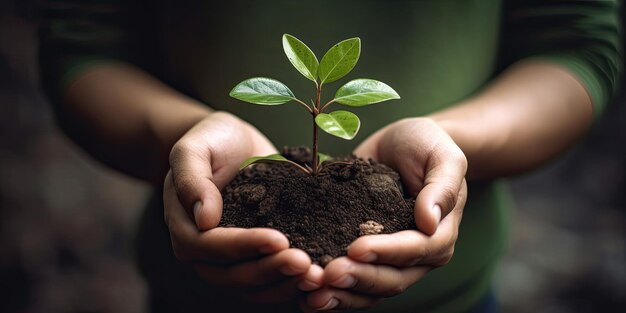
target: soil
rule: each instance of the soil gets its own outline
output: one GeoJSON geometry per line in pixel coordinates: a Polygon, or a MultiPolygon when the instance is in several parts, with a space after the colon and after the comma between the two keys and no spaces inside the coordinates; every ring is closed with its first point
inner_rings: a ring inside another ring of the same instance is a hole
{"type": "MultiPolygon", "coordinates": [[[[224,205],[223,215],[220,225],[227,227],[269,227],[277,229],[286,234],[292,247],[302,249],[310,255],[314,263],[324,266],[335,257],[346,255],[346,247],[360,236],[373,234],[392,233],[408,229],[416,229],[413,212],[414,198],[404,194],[399,175],[386,165],[350,156],[323,163],[320,172],[315,176],[310,175],[293,165],[283,162],[254,164],[241,171],[223,191],[224,205]]],[[[309,148],[283,148],[283,156],[302,165],[310,163],[311,155],[309,148]]]]}

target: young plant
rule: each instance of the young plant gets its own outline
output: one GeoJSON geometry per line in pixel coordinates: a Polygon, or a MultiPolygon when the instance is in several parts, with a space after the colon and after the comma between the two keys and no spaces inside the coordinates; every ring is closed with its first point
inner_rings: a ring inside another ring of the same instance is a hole
{"type": "Polygon", "coordinates": [[[347,39],[336,44],[327,51],[320,62],[308,46],[293,36],[285,33],[282,38],[283,49],[292,65],[304,76],[313,82],[315,86],[315,98],[310,105],[297,98],[286,85],[274,79],[262,77],[248,78],[237,85],[230,91],[230,96],[239,100],[260,105],[280,105],[293,100],[303,106],[311,115],[313,119],[313,138],[311,167],[303,167],[296,163],[288,160],[279,154],[262,157],[254,157],[247,160],[241,165],[242,169],[251,164],[259,162],[289,162],[308,173],[315,175],[319,172],[321,163],[330,157],[318,152],[318,127],[331,135],[350,140],[355,137],[360,127],[360,120],[356,115],[348,111],[338,110],[328,113],[324,113],[332,103],[336,103],[353,107],[360,107],[401,97],[391,87],[380,81],[369,79],[355,79],[345,84],[337,90],[333,99],[322,105],[321,100],[322,87],[343,77],[353,69],[359,58],[361,50],[361,43],[360,38],[347,39]]]}

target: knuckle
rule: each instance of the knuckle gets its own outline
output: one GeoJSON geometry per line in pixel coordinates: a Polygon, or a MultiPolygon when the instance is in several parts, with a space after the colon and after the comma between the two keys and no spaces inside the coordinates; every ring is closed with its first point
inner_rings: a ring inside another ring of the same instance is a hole
{"type": "Polygon", "coordinates": [[[415,257],[409,260],[409,265],[414,265],[416,264],[426,256],[427,256],[428,249],[426,245],[420,245],[416,247],[415,252],[415,257]]]}
{"type": "Polygon", "coordinates": [[[193,205],[192,201],[192,197],[197,194],[197,187],[199,184],[199,178],[194,176],[191,172],[187,171],[181,171],[176,174],[174,181],[174,188],[178,197],[180,201],[187,210],[193,205]]]}
{"type": "Polygon", "coordinates": [[[342,309],[347,310],[354,309],[358,309],[355,304],[351,301],[345,300],[340,300],[340,305],[338,306],[342,309]]]}
{"type": "Polygon", "coordinates": [[[170,151],[169,158],[170,165],[173,166],[177,164],[181,156],[185,155],[185,151],[187,150],[187,145],[185,139],[180,139],[180,140],[176,142],[173,146],[170,151]]]}
{"type": "Polygon", "coordinates": [[[456,162],[462,166],[462,169],[467,170],[467,165],[468,163],[467,158],[460,148],[456,147],[458,148],[456,150],[455,148],[451,154],[452,160],[456,162]]]}
{"type": "Polygon", "coordinates": [[[373,279],[367,281],[363,283],[363,288],[366,292],[375,291],[377,288],[377,284],[375,280],[373,279]]]}
{"type": "Polygon", "coordinates": [[[454,247],[455,244],[458,238],[458,229],[455,229],[450,236],[450,237],[448,242],[450,246],[454,247]]]}
{"type": "Polygon", "coordinates": [[[375,293],[380,289],[377,282],[381,277],[380,269],[378,267],[374,267],[374,272],[370,273],[372,275],[368,275],[366,279],[359,279],[358,282],[358,289],[366,293],[375,293]]]}
{"type": "Polygon", "coordinates": [[[443,216],[447,215],[451,211],[452,211],[455,206],[457,201],[458,187],[451,184],[445,184],[442,186],[441,195],[442,195],[440,205],[442,209],[443,216]]]}
{"type": "Polygon", "coordinates": [[[450,247],[452,248],[448,249],[444,252],[436,263],[435,265],[439,267],[449,264],[449,263],[452,259],[454,254],[454,247],[450,247]]]}
{"type": "Polygon", "coordinates": [[[180,171],[176,174],[175,181],[175,188],[177,192],[187,192],[194,185],[195,181],[195,180],[191,173],[190,173],[186,171],[180,171]]]}
{"type": "Polygon", "coordinates": [[[398,284],[393,286],[386,292],[385,292],[384,296],[387,297],[395,296],[401,294],[406,291],[407,287],[403,284],[398,284]]]}
{"type": "Polygon", "coordinates": [[[438,267],[441,267],[446,265],[449,264],[449,263],[451,259],[446,257],[444,257],[434,264],[438,267]]]}

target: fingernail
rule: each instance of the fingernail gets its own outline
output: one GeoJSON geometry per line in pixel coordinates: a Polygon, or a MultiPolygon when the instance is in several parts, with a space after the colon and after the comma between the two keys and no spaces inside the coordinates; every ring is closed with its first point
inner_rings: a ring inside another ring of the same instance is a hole
{"type": "Polygon", "coordinates": [[[280,267],[279,270],[282,274],[291,276],[294,275],[301,273],[301,271],[288,265],[284,265],[280,267]]]}
{"type": "Polygon", "coordinates": [[[194,203],[192,211],[193,211],[194,216],[198,215],[197,214],[197,211],[201,208],[202,204],[202,202],[200,201],[198,201],[194,203]]]}
{"type": "Polygon", "coordinates": [[[331,298],[327,304],[323,307],[318,310],[329,310],[333,309],[339,305],[339,301],[335,298],[331,298]]]}
{"type": "Polygon", "coordinates": [[[193,208],[193,217],[194,221],[199,228],[198,224],[199,225],[200,225],[199,220],[199,216],[198,212],[202,206],[202,202],[200,201],[198,201],[194,203],[193,208]]]}
{"type": "Polygon", "coordinates": [[[431,209],[434,217],[435,217],[436,222],[437,226],[439,224],[441,220],[442,212],[441,207],[437,204],[435,204],[431,209]]]}
{"type": "Polygon", "coordinates": [[[320,285],[308,280],[305,279],[298,282],[297,286],[298,288],[299,289],[303,291],[311,291],[316,289],[320,287],[320,285]]]}
{"type": "Polygon", "coordinates": [[[369,252],[363,255],[364,256],[359,257],[359,261],[363,262],[367,262],[368,263],[373,262],[377,259],[377,255],[376,254],[372,252],[369,252]]]}
{"type": "Polygon", "coordinates": [[[330,284],[333,286],[340,288],[350,288],[355,286],[357,282],[356,278],[351,275],[347,274],[330,284]]]}

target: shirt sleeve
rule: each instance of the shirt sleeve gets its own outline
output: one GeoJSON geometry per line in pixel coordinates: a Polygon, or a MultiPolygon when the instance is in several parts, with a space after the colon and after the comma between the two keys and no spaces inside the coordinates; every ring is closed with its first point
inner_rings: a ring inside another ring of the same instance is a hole
{"type": "Polygon", "coordinates": [[[53,99],[57,99],[72,78],[91,65],[114,60],[124,59],[121,49],[125,40],[125,35],[123,31],[123,15],[119,4],[111,1],[67,1],[47,0],[40,5],[41,25],[39,32],[39,64],[42,85],[44,89],[53,99]]]}
{"type": "Polygon", "coordinates": [[[94,65],[110,62],[134,62],[138,51],[139,43],[132,40],[138,29],[130,17],[131,6],[119,0],[46,0],[41,3],[39,9],[41,20],[39,35],[39,64],[42,86],[50,98],[52,103],[56,105],[66,88],[78,75],[94,65]]]}
{"type": "Polygon", "coordinates": [[[577,76],[587,90],[593,102],[595,116],[599,115],[610,101],[617,89],[619,74],[621,67],[621,49],[618,1],[612,0],[546,0],[542,1],[520,0],[512,0],[505,2],[502,38],[502,64],[506,66],[520,59],[532,57],[552,60],[568,69],[577,76]]]}

